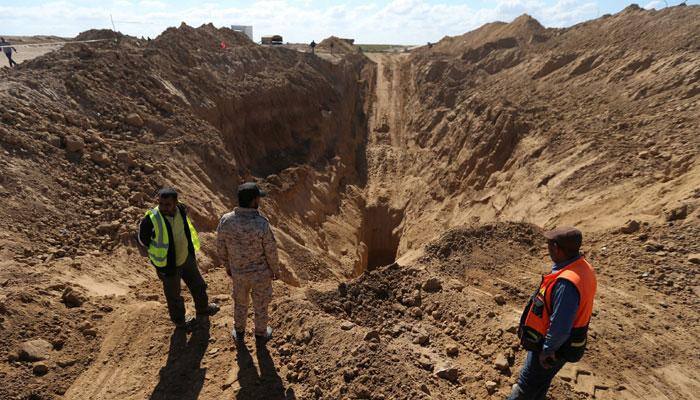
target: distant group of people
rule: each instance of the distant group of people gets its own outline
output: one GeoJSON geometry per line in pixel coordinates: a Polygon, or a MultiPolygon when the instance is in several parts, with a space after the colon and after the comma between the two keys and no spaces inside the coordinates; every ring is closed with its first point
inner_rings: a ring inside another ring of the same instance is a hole
{"type": "Polygon", "coordinates": [[[8,58],[10,67],[12,68],[16,66],[17,64],[12,58],[13,51],[17,52],[16,48],[12,46],[12,44],[4,39],[3,37],[0,37],[0,47],[3,51],[7,58],[8,58]]]}

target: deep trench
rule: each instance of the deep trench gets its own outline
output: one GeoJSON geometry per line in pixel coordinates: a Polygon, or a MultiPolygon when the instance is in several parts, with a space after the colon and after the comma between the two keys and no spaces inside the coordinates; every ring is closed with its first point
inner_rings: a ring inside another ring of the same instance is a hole
{"type": "Polygon", "coordinates": [[[402,210],[392,208],[385,204],[381,204],[367,206],[364,211],[360,234],[360,239],[366,246],[366,256],[363,270],[370,270],[380,266],[388,265],[394,263],[396,259],[403,229],[402,225],[404,214],[402,210]]]}

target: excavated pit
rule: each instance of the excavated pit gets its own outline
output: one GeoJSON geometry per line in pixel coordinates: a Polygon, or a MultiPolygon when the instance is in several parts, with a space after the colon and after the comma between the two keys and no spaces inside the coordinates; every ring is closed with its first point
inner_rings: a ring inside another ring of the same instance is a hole
{"type": "Polygon", "coordinates": [[[371,270],[377,267],[387,265],[394,263],[397,257],[398,249],[403,229],[403,224],[404,215],[402,210],[392,208],[386,204],[380,203],[375,205],[367,206],[364,212],[360,233],[361,239],[361,253],[365,257],[361,257],[364,261],[360,272],[367,270],[371,270]]]}
{"type": "Polygon", "coordinates": [[[522,219],[539,225],[586,220],[586,255],[603,274],[590,351],[581,365],[562,370],[551,397],[581,400],[593,398],[694,398],[697,344],[685,340],[698,321],[695,266],[697,227],[697,178],[691,133],[696,121],[680,112],[693,110],[696,80],[670,85],[643,72],[650,68],[663,77],[671,67],[692,78],[698,60],[681,49],[644,42],[656,58],[618,59],[592,45],[578,46],[581,37],[599,41],[585,29],[627,26],[618,37],[693,38],[688,12],[679,10],[663,30],[637,35],[639,15],[614,17],[560,34],[553,49],[529,40],[545,30],[526,18],[508,26],[507,37],[423,49],[407,54],[376,54],[377,68],[357,55],[319,57],[287,49],[259,47],[222,29],[180,27],[149,44],[135,39],[66,48],[13,71],[0,94],[9,111],[0,120],[3,215],[10,229],[0,232],[0,249],[7,263],[0,278],[0,321],[6,334],[0,344],[2,398],[35,398],[39,392],[71,399],[156,398],[282,398],[284,390],[299,398],[425,398],[504,398],[522,363],[514,328],[518,314],[547,259],[536,225],[499,222],[522,219]],[[229,278],[216,262],[214,233],[220,216],[236,205],[231,187],[250,178],[260,182],[270,195],[262,205],[274,228],[282,260],[300,278],[302,290],[276,283],[270,317],[279,335],[254,359],[229,343],[232,313],[229,278]],[[128,238],[150,203],[150,192],[165,183],[177,186],[202,237],[202,252],[198,256],[211,296],[223,309],[212,319],[210,339],[194,359],[171,332],[160,283],[140,258],[128,238]],[[14,355],[27,338],[45,338],[53,345],[44,376],[36,376],[32,364],[14,355]],[[630,218],[647,218],[647,209],[665,210],[666,202],[683,198],[682,219],[673,208],[662,226],[642,219],[633,236],[609,229],[630,218]],[[624,190],[642,199],[658,188],[663,203],[624,202],[607,195],[624,190]],[[643,325],[648,335],[662,335],[666,345],[661,353],[653,343],[628,335],[643,325]],[[669,124],[654,104],[671,102],[684,120],[669,124]],[[93,282],[124,289],[125,295],[105,296],[93,282]],[[561,48],[584,59],[559,66],[561,48]],[[64,297],[73,292],[83,295],[81,306],[71,308],[64,297]],[[81,219],[85,209],[101,210],[97,218],[81,219]],[[659,171],[666,171],[662,187],[651,186],[659,171]],[[642,80],[649,87],[619,97],[642,80]],[[25,229],[40,210],[39,229],[25,229]],[[644,192],[615,184],[628,179],[644,192]],[[219,51],[221,41],[235,45],[235,51],[219,51]],[[58,193],[50,207],[42,203],[51,192],[58,193]],[[668,330],[682,314],[684,328],[668,330]],[[601,173],[616,159],[615,175],[601,173]],[[651,116],[636,120],[639,109],[649,110],[651,116]],[[619,314],[636,298],[634,312],[619,314]],[[615,90],[601,90],[593,81],[603,82],[615,90]],[[659,273],[658,265],[665,265],[673,274],[659,273]],[[603,109],[608,117],[589,121],[603,109]],[[562,81],[577,90],[561,90],[562,81]],[[174,375],[180,385],[167,385],[174,375]]]}

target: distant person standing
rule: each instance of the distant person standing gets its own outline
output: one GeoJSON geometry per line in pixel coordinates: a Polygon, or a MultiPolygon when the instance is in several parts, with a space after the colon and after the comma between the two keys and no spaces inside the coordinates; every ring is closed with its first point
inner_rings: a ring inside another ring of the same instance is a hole
{"type": "Polygon", "coordinates": [[[8,59],[11,68],[15,67],[17,64],[12,58],[12,51],[17,52],[16,48],[12,46],[11,42],[7,42],[4,38],[0,37],[0,46],[1,46],[4,53],[8,59]]]}
{"type": "Polygon", "coordinates": [[[310,46],[312,54],[315,54],[315,49],[316,45],[315,41],[312,40],[312,41],[309,46],[310,46]]]}

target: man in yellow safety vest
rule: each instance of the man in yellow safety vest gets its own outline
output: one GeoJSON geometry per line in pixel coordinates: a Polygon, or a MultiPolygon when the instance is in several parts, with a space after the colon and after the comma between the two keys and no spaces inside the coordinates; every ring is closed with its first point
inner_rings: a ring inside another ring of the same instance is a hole
{"type": "Polygon", "coordinates": [[[148,256],[158,275],[163,284],[163,288],[167,303],[170,318],[177,328],[189,329],[195,326],[198,321],[207,321],[209,316],[215,314],[220,308],[214,303],[208,303],[208,297],[206,291],[207,286],[198,269],[195,254],[200,248],[199,238],[196,230],[187,214],[187,209],[185,205],[178,202],[178,194],[173,188],[163,188],[158,193],[158,206],[147,211],[140,224],[138,236],[138,241],[142,255],[148,256]],[[197,318],[186,317],[184,300],[181,295],[181,279],[185,282],[194,300],[197,318]]]}

